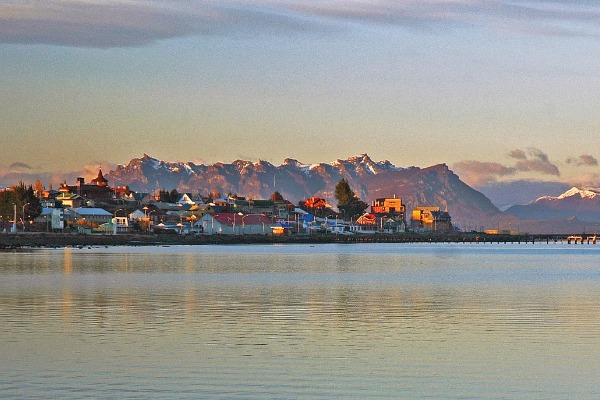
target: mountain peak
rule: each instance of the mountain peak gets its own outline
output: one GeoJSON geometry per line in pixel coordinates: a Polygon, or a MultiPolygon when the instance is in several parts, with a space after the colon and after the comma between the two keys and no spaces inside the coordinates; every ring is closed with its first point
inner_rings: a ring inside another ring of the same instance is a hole
{"type": "Polygon", "coordinates": [[[373,163],[373,161],[367,153],[363,153],[358,155],[349,157],[346,161],[353,162],[361,162],[366,164],[371,163],[373,163]]]}
{"type": "Polygon", "coordinates": [[[562,199],[575,196],[579,196],[582,198],[593,199],[599,196],[600,192],[596,189],[587,188],[581,189],[573,187],[567,191],[556,198],[557,199],[562,199]]]}
{"type": "Polygon", "coordinates": [[[558,196],[543,196],[535,200],[531,204],[537,203],[545,201],[558,201],[566,199],[576,198],[585,199],[595,199],[600,197],[600,190],[591,188],[585,188],[581,189],[575,186],[558,196]]]}

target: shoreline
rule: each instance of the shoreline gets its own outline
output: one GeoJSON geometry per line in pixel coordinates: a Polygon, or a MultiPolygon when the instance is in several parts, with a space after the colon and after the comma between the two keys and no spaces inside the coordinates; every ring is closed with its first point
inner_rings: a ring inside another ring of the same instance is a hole
{"type": "Polygon", "coordinates": [[[222,245],[243,244],[307,244],[344,243],[492,243],[549,243],[566,242],[567,235],[490,235],[470,233],[466,234],[398,234],[354,235],[350,236],[329,234],[311,235],[278,236],[266,235],[200,235],[128,234],[107,235],[102,234],[60,233],[26,233],[8,233],[0,234],[0,249],[39,248],[55,248],[93,246],[149,246],[172,245],[211,245],[218,244],[222,245]]]}

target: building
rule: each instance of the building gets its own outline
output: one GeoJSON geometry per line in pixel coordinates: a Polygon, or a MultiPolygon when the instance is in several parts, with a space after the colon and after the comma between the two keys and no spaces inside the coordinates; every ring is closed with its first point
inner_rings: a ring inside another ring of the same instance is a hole
{"type": "Polygon", "coordinates": [[[401,198],[396,198],[395,196],[391,198],[379,198],[374,200],[371,205],[371,213],[380,216],[384,216],[382,215],[404,219],[405,217],[405,207],[402,203],[401,198]]]}
{"type": "Polygon", "coordinates": [[[216,214],[205,214],[194,224],[206,235],[216,234],[233,235],[256,234],[272,234],[272,229],[274,222],[272,218],[263,215],[230,213],[218,213],[216,214]]]}
{"type": "Polygon", "coordinates": [[[77,208],[85,206],[85,200],[83,197],[76,194],[63,191],[54,199],[59,202],[65,208],[77,208]]]}
{"type": "Polygon", "coordinates": [[[311,210],[317,210],[330,209],[332,205],[329,205],[325,199],[318,197],[311,197],[301,202],[306,209],[311,210]]]}
{"type": "Polygon", "coordinates": [[[441,211],[440,207],[428,206],[418,206],[413,210],[411,224],[414,231],[448,232],[453,230],[450,214],[446,211],[441,211]]]}
{"type": "MultiPolygon", "coordinates": [[[[66,182],[60,185],[59,190],[58,190],[62,195],[73,194],[80,196],[88,200],[103,201],[113,199],[115,195],[112,189],[108,185],[108,180],[103,175],[100,168],[98,174],[90,183],[85,183],[85,179],[81,177],[77,177],[75,185],[67,185],[66,182]]],[[[59,199],[60,195],[56,198],[59,199]]]]}
{"type": "Polygon", "coordinates": [[[76,221],[83,219],[87,221],[92,223],[101,224],[111,222],[113,218],[113,214],[101,208],[92,208],[81,207],[77,208],[73,208],[69,210],[71,218],[76,221]]]}
{"type": "Polygon", "coordinates": [[[356,223],[351,226],[350,230],[355,233],[385,233],[389,234],[398,233],[402,233],[406,231],[406,223],[402,212],[391,216],[384,213],[377,214],[373,213],[365,213],[357,219],[356,223]]]}
{"type": "Polygon", "coordinates": [[[195,205],[196,203],[193,199],[192,200],[193,196],[191,193],[182,193],[176,201],[177,206],[178,205],[185,206],[189,207],[195,205]]]}

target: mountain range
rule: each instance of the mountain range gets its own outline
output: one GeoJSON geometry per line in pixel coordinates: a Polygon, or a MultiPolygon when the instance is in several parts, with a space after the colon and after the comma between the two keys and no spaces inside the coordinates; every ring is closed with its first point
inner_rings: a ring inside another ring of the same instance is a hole
{"type": "Polygon", "coordinates": [[[505,212],[521,219],[543,220],[554,219],[564,219],[575,218],[583,222],[595,222],[600,221],[600,190],[591,188],[585,188],[581,189],[573,187],[559,196],[543,196],[528,204],[524,205],[516,205],[508,208],[505,212]]]}
{"type": "Polygon", "coordinates": [[[216,190],[223,194],[232,193],[252,198],[269,198],[274,191],[278,191],[287,199],[295,203],[312,196],[324,197],[331,205],[337,204],[333,194],[335,186],[340,179],[346,178],[352,188],[360,198],[369,203],[375,198],[396,196],[401,197],[409,212],[418,205],[428,205],[437,206],[450,211],[454,221],[475,224],[502,213],[486,196],[467,185],[443,163],[425,168],[413,167],[397,167],[387,160],[374,162],[366,153],[330,163],[306,164],[288,157],[279,167],[263,160],[256,162],[237,160],[231,163],[197,164],[190,162],[173,162],[161,161],[146,154],[140,158],[134,158],[126,165],[120,165],[114,170],[106,174],[112,186],[129,186],[132,190],[151,192],[161,188],[169,190],[175,188],[181,192],[191,192],[210,193],[216,190]]]}
{"type": "Polygon", "coordinates": [[[243,160],[237,160],[230,163],[198,164],[191,162],[169,162],[160,160],[145,154],[140,158],[134,158],[126,165],[121,165],[106,174],[112,186],[128,186],[133,190],[147,192],[163,189],[206,194],[217,191],[223,194],[231,193],[255,199],[268,198],[275,190],[294,203],[312,196],[322,197],[335,207],[334,189],[339,179],[346,178],[352,188],[360,198],[368,203],[377,198],[397,196],[402,198],[409,214],[415,206],[431,205],[449,209],[455,224],[467,229],[487,227],[519,229],[537,233],[577,232],[591,222],[600,221],[600,190],[572,188],[558,196],[543,196],[528,204],[511,206],[504,212],[500,211],[488,197],[466,184],[444,163],[424,168],[414,167],[399,167],[386,160],[374,161],[366,153],[328,163],[306,164],[295,159],[287,158],[278,166],[263,160],[255,162],[243,160]]]}

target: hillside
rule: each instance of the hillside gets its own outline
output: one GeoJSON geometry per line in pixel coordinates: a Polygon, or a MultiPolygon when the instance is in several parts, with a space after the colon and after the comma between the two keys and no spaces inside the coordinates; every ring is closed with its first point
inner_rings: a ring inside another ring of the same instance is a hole
{"type": "Polygon", "coordinates": [[[386,160],[375,162],[366,154],[344,159],[339,159],[331,163],[305,164],[297,160],[288,158],[279,167],[265,161],[256,162],[237,160],[231,163],[217,163],[209,165],[199,165],[191,163],[161,161],[147,155],[133,159],[126,165],[121,165],[106,175],[112,186],[128,185],[131,189],[141,191],[153,191],[161,188],[170,189],[175,188],[180,191],[207,193],[216,190],[224,194],[229,192],[253,198],[268,198],[275,190],[294,203],[311,196],[325,197],[331,204],[335,204],[333,193],[336,182],[345,177],[355,192],[364,200],[369,202],[376,198],[396,195],[401,197],[409,210],[418,205],[436,205],[449,210],[455,221],[482,221],[501,212],[486,197],[466,184],[444,164],[424,168],[412,167],[406,168],[398,167],[386,160]]]}

